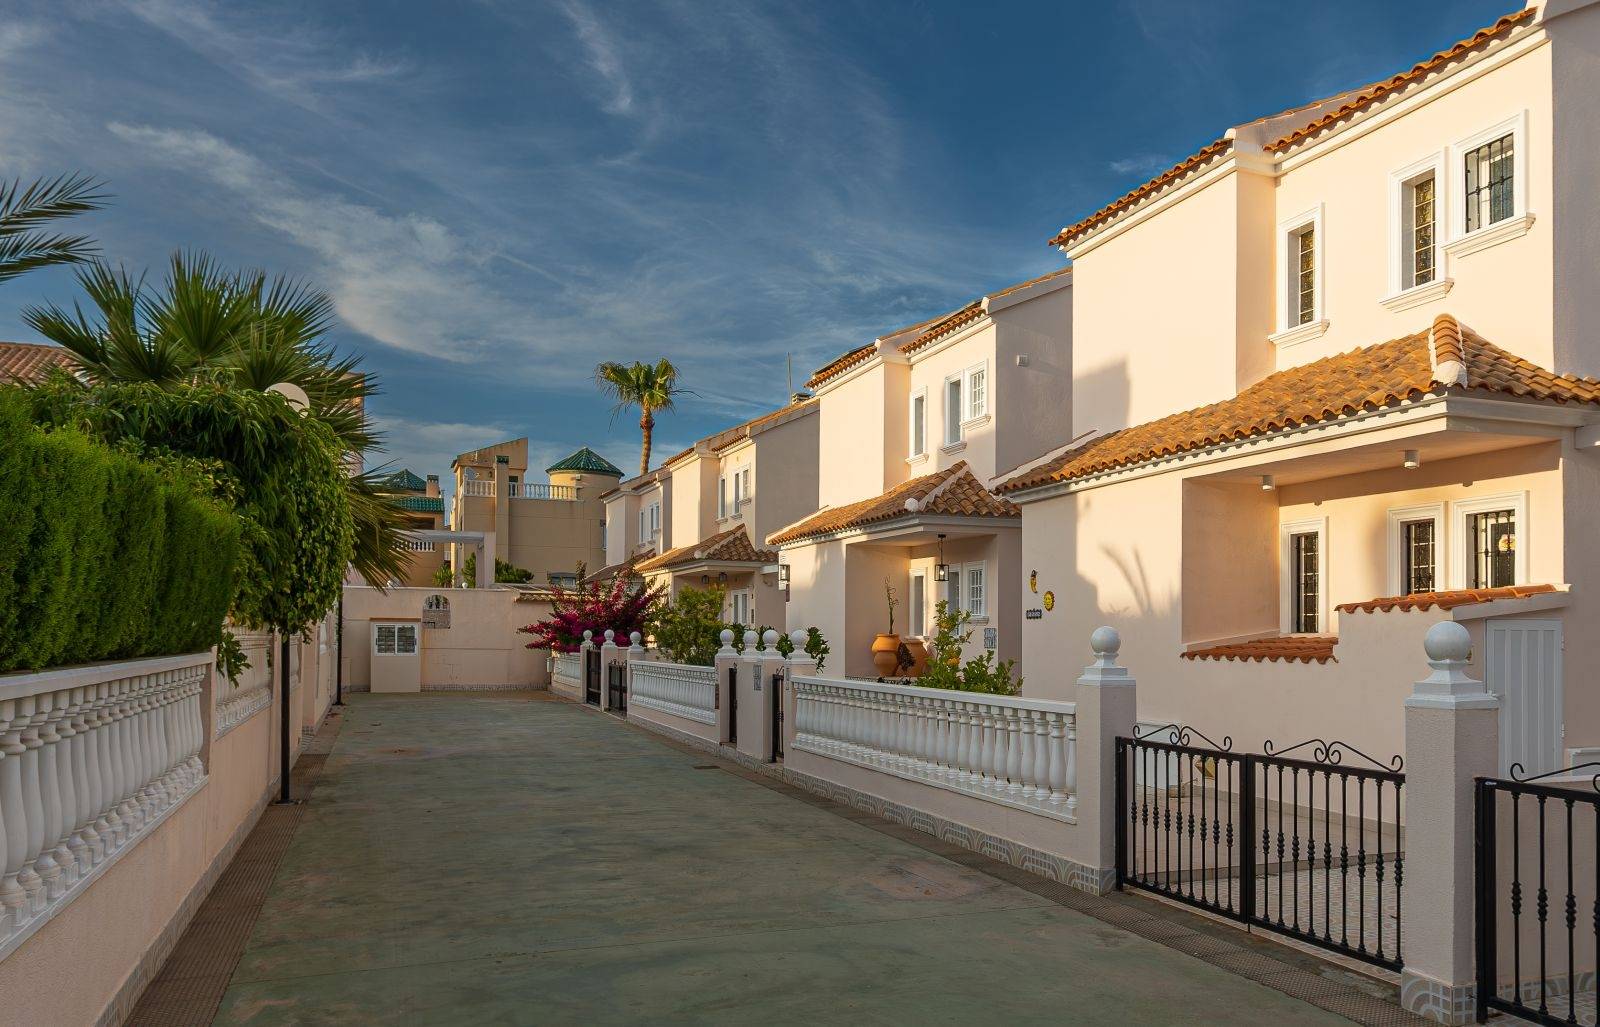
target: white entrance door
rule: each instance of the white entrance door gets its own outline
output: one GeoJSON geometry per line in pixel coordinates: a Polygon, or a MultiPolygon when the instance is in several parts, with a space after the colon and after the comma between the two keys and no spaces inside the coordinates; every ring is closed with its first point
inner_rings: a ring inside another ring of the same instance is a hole
{"type": "Polygon", "coordinates": [[[1501,774],[1508,773],[1513,763],[1521,763],[1523,775],[1547,772],[1562,765],[1563,720],[1562,701],[1562,623],[1558,620],[1525,620],[1508,619],[1487,621],[1486,675],[1488,688],[1502,699],[1500,722],[1501,774]]]}

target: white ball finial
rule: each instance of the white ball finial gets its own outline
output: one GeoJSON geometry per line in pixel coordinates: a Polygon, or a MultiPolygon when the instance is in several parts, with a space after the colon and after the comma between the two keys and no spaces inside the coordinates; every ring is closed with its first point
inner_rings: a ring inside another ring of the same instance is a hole
{"type": "Polygon", "coordinates": [[[765,649],[770,650],[775,649],[780,636],[778,632],[774,629],[768,629],[761,638],[765,649]]]}
{"type": "Polygon", "coordinates": [[[1450,662],[1464,663],[1470,658],[1472,646],[1471,635],[1463,625],[1453,621],[1440,621],[1427,630],[1424,640],[1424,648],[1430,661],[1435,663],[1450,662]]]}
{"type": "Polygon", "coordinates": [[[914,496],[905,500],[904,507],[907,512],[916,513],[920,511],[920,503],[914,496]]]}
{"type": "Polygon", "coordinates": [[[638,631],[634,631],[630,633],[630,639],[632,646],[637,647],[642,643],[642,634],[638,631]]]}
{"type": "Polygon", "coordinates": [[[1094,631],[1091,635],[1091,647],[1097,657],[1114,659],[1120,652],[1121,644],[1120,633],[1114,628],[1110,626],[1102,626],[1094,631]]]}
{"type": "Polygon", "coordinates": [[[583,632],[583,639],[587,642],[592,640],[593,634],[592,629],[585,629],[583,632]]]}
{"type": "Polygon", "coordinates": [[[721,630],[719,637],[722,648],[731,648],[735,636],[733,630],[725,628],[721,630]]]}
{"type": "Polygon", "coordinates": [[[790,640],[796,653],[804,652],[806,644],[809,638],[808,632],[803,629],[798,629],[790,633],[790,640]]]}
{"type": "Polygon", "coordinates": [[[606,643],[613,643],[615,633],[613,629],[606,629],[604,633],[604,639],[606,643]]]}
{"type": "Polygon", "coordinates": [[[759,641],[759,634],[753,629],[744,631],[743,640],[743,645],[746,652],[753,652],[759,641]]]}

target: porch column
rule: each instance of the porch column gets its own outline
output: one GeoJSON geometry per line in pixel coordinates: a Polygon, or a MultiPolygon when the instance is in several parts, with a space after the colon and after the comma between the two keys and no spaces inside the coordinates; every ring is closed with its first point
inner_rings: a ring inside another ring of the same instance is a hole
{"type": "Polygon", "coordinates": [[[1415,685],[1413,694],[1405,700],[1406,836],[1405,920],[1401,1001],[1406,1009],[1444,1024],[1465,1024],[1474,1020],[1474,778],[1498,773],[1500,699],[1465,672],[1472,645],[1468,629],[1453,621],[1442,621],[1428,629],[1424,644],[1432,674],[1415,685]]]}
{"type": "Polygon", "coordinates": [[[600,707],[604,710],[611,710],[610,674],[613,664],[623,662],[619,654],[623,650],[615,643],[615,630],[607,628],[604,632],[604,641],[601,647],[600,663],[601,667],[600,680],[601,696],[600,707]]]}
{"type": "Polygon", "coordinates": [[[739,654],[733,647],[734,633],[731,629],[723,629],[720,633],[720,647],[714,658],[715,690],[718,740],[720,744],[729,744],[735,739],[737,730],[732,718],[735,707],[735,692],[738,686],[736,680],[730,681],[730,670],[737,674],[739,654]]]}
{"type": "Polygon", "coordinates": [[[1096,658],[1078,679],[1075,696],[1076,813],[1082,840],[1075,855],[1094,874],[1088,889],[1102,894],[1114,888],[1116,863],[1115,842],[1119,812],[1116,801],[1116,737],[1133,737],[1136,719],[1136,680],[1116,662],[1122,645],[1119,632],[1105,625],[1091,633],[1090,644],[1096,658]]]}

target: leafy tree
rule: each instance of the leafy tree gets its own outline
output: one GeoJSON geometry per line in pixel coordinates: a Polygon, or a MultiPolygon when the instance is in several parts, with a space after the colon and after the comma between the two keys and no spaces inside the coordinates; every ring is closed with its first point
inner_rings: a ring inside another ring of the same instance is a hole
{"type": "MultiPolygon", "coordinates": [[[[337,600],[353,543],[354,524],[349,510],[341,445],[326,423],[299,415],[283,397],[208,380],[189,384],[117,383],[86,387],[68,375],[56,374],[28,393],[36,423],[78,429],[92,437],[148,459],[196,466],[204,472],[203,486],[232,509],[242,523],[243,543],[232,616],[240,625],[294,632],[325,615],[337,600]]],[[[180,576],[169,575],[170,588],[188,588],[180,576]]]]}
{"type": "Polygon", "coordinates": [[[604,362],[597,366],[595,374],[597,383],[605,393],[615,400],[613,415],[629,408],[637,407],[641,414],[639,424],[642,437],[640,474],[648,473],[656,412],[674,409],[676,396],[688,393],[677,385],[679,371],[669,360],[661,359],[654,365],[638,362],[628,365],[617,362],[604,362]]]}
{"type": "Polygon", "coordinates": [[[705,589],[683,588],[673,601],[660,606],[650,630],[658,648],[677,663],[710,667],[720,646],[720,633],[725,627],[733,629],[737,637],[742,626],[726,624],[721,620],[725,594],[721,588],[712,587],[705,589]]]}
{"type": "Polygon", "coordinates": [[[518,632],[530,634],[534,639],[525,646],[531,649],[546,648],[561,653],[578,651],[585,630],[591,631],[598,642],[606,629],[612,629],[619,644],[626,644],[632,631],[645,632],[654,617],[654,608],[665,594],[665,585],[640,588],[636,577],[620,575],[608,583],[592,582],[573,589],[555,589],[552,615],[543,621],[520,628],[518,632]]]}
{"type": "MultiPolygon", "coordinates": [[[[533,572],[515,566],[508,561],[496,557],[494,582],[499,583],[508,583],[515,584],[532,582],[533,572]]],[[[475,550],[468,554],[463,563],[463,584],[469,588],[476,587],[477,577],[477,554],[475,550]]],[[[445,588],[454,587],[454,576],[448,561],[436,569],[433,579],[435,586],[445,588]]]]}
{"type": "Polygon", "coordinates": [[[1001,695],[1020,695],[1023,679],[1013,676],[1015,660],[996,661],[994,652],[987,650],[980,656],[962,663],[963,648],[973,636],[969,626],[971,614],[965,611],[951,611],[947,600],[940,600],[936,603],[935,616],[936,633],[929,647],[929,658],[924,674],[914,682],[923,687],[942,688],[1001,695]]]}
{"type": "Polygon", "coordinates": [[[44,227],[51,222],[102,209],[105,197],[98,191],[99,183],[79,175],[63,175],[52,179],[36,180],[24,188],[19,180],[0,184],[0,282],[38,268],[87,261],[96,250],[87,236],[53,234],[44,227]]]}
{"type": "MultiPolygon", "coordinates": [[[[228,271],[204,253],[177,253],[172,257],[164,281],[156,288],[96,260],[78,269],[77,280],[90,302],[89,314],[76,301],[69,311],[53,303],[24,309],[23,320],[41,335],[73,352],[91,385],[144,383],[166,388],[212,383],[261,392],[281,382],[298,386],[308,395],[308,417],[324,426],[341,453],[358,459],[381,442],[366,414],[366,401],[377,392],[375,379],[359,370],[359,359],[339,356],[325,339],[335,322],[331,297],[305,284],[259,271],[228,271]]],[[[350,559],[358,572],[375,585],[403,576],[407,558],[403,540],[408,517],[386,485],[386,468],[343,476],[344,504],[356,527],[350,559]]]]}

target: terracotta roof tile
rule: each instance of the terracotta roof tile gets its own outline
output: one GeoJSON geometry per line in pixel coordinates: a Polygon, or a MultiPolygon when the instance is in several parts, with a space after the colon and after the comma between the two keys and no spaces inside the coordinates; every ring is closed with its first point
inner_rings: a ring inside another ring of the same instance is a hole
{"type": "Polygon", "coordinates": [[[1422,80],[1435,71],[1496,39],[1504,38],[1536,13],[1536,8],[1528,7],[1509,14],[1406,71],[1367,87],[1359,92],[1346,103],[1288,134],[1266,145],[1265,149],[1270,152],[1280,152],[1353,115],[1372,106],[1422,80]]]}
{"type": "Polygon", "coordinates": [[[619,575],[635,573],[637,564],[653,556],[655,552],[651,551],[615,564],[608,565],[597,570],[586,574],[583,580],[584,583],[595,581],[607,581],[619,575]]]}
{"type": "Polygon", "coordinates": [[[703,441],[712,452],[720,452],[767,429],[787,416],[802,410],[814,409],[818,402],[814,398],[798,402],[789,404],[779,409],[760,416],[711,436],[703,441]]]}
{"type": "Polygon", "coordinates": [[[1164,172],[1081,220],[1063,229],[1049,240],[1051,246],[1063,246],[1074,238],[1101,224],[1134,205],[1145,197],[1187,176],[1192,172],[1228,152],[1232,145],[1231,140],[1223,138],[1210,143],[1164,172]]]}
{"type": "Polygon", "coordinates": [[[1272,374],[1229,399],[1101,436],[1002,483],[995,491],[1005,493],[1066,481],[1229,442],[1258,437],[1299,426],[1338,419],[1443,391],[1488,393],[1564,403],[1600,404],[1600,381],[1553,373],[1493,345],[1445,315],[1436,321],[1433,330],[1357,350],[1272,374]],[[1464,350],[1460,374],[1449,383],[1437,380],[1449,367],[1434,368],[1432,350],[1455,345],[1464,350]]]}
{"type": "Polygon", "coordinates": [[[25,343],[0,342],[0,382],[17,381],[30,383],[40,381],[51,368],[59,367],[73,372],[79,365],[77,359],[66,349],[52,345],[25,343]]]}
{"type": "Polygon", "coordinates": [[[1057,269],[1048,273],[988,294],[936,321],[912,340],[900,346],[901,352],[912,353],[936,340],[952,333],[979,319],[988,311],[990,303],[1035,285],[1071,274],[1071,266],[1057,269]]]}
{"type": "Polygon", "coordinates": [[[876,343],[873,342],[849,351],[836,358],[817,370],[806,383],[808,388],[813,388],[834,377],[868,360],[876,350],[876,343]]]}
{"type": "Polygon", "coordinates": [[[1310,662],[1326,663],[1330,661],[1337,662],[1332,652],[1339,639],[1332,636],[1281,636],[1188,650],[1181,654],[1182,658],[1193,660],[1219,660],[1310,662]]]}
{"type": "Polygon", "coordinates": [[[1429,610],[1436,607],[1443,610],[1506,599],[1515,599],[1558,591],[1553,584],[1538,584],[1521,586],[1508,586],[1484,589],[1439,591],[1373,599],[1362,602],[1342,604],[1335,608],[1341,613],[1429,610]]]}
{"type": "Polygon", "coordinates": [[[769,537],[768,544],[780,545],[837,531],[860,527],[908,516],[925,515],[1013,518],[1020,516],[1020,510],[1012,503],[996,496],[983,487],[972,474],[964,460],[944,470],[909,480],[877,497],[822,511],[769,537]],[[915,509],[908,508],[908,503],[914,501],[915,509]]]}
{"type": "Polygon", "coordinates": [[[695,543],[669,550],[658,556],[643,560],[636,564],[635,570],[641,574],[705,561],[735,563],[772,563],[777,561],[776,551],[756,549],[749,538],[745,528],[742,524],[695,543]]]}

